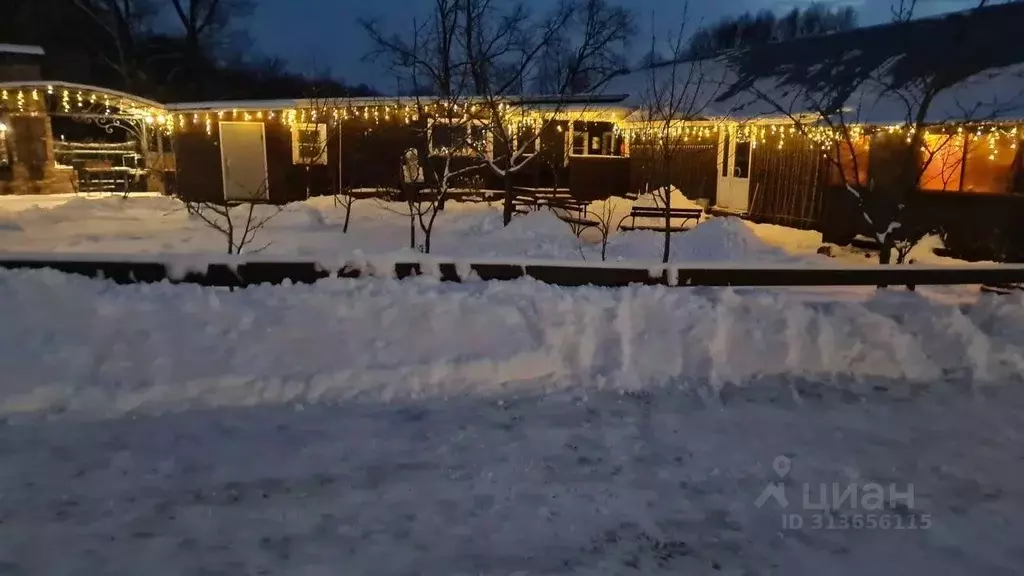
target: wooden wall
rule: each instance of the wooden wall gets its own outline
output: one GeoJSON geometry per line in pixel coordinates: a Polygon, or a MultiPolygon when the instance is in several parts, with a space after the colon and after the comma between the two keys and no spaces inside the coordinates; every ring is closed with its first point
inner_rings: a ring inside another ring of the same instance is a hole
{"type": "Polygon", "coordinates": [[[685,196],[692,199],[707,199],[711,205],[716,201],[717,175],[717,136],[700,138],[694,137],[673,146],[666,178],[666,171],[663,167],[664,162],[658,147],[642,141],[634,141],[630,146],[628,190],[635,194],[641,194],[662,187],[667,183],[682,191],[685,196]]]}
{"type": "Polygon", "coordinates": [[[766,142],[758,144],[751,152],[749,216],[752,220],[800,228],[819,229],[824,205],[824,193],[829,174],[829,164],[814,144],[799,134],[780,139],[776,136],[769,136],[766,142]]]}
{"type": "MultiPolygon", "coordinates": [[[[404,154],[410,148],[418,149],[421,158],[427,158],[423,173],[428,183],[443,170],[443,157],[429,157],[422,134],[423,124],[407,124],[401,121],[375,123],[361,119],[350,119],[328,129],[328,164],[308,166],[293,164],[291,127],[275,120],[264,121],[265,130],[269,196],[270,202],[280,204],[331,193],[340,186],[353,189],[401,190],[403,186],[401,167],[404,154]]],[[[629,188],[629,160],[621,157],[572,157],[566,162],[564,136],[567,124],[551,123],[541,135],[541,152],[513,175],[513,185],[537,188],[559,188],[589,199],[625,194],[629,188]]],[[[203,201],[223,201],[223,190],[218,125],[214,122],[208,135],[204,124],[189,125],[180,129],[173,138],[177,173],[167,184],[188,198],[203,201]]],[[[504,182],[487,165],[458,177],[455,185],[461,188],[504,190],[504,182]]],[[[456,170],[478,163],[473,157],[453,158],[451,169],[456,170]]]]}
{"type": "Polygon", "coordinates": [[[628,190],[630,179],[630,159],[625,157],[597,156],[574,156],[570,158],[569,183],[570,193],[579,200],[598,200],[607,198],[611,196],[621,196],[628,190]]]}
{"type": "Polygon", "coordinates": [[[208,202],[220,202],[224,200],[223,177],[218,139],[219,131],[217,123],[212,123],[212,134],[208,134],[203,126],[192,125],[182,129],[175,134],[173,141],[177,172],[174,179],[173,188],[180,197],[189,200],[208,202]]]}
{"type": "MultiPolygon", "coordinates": [[[[307,166],[293,163],[292,139],[291,128],[286,124],[272,120],[264,121],[269,199],[270,203],[281,204],[306,199],[307,195],[312,196],[331,194],[338,179],[339,144],[336,128],[328,129],[327,164],[307,166]]],[[[196,124],[187,126],[176,131],[173,142],[176,170],[173,186],[177,193],[190,200],[213,202],[224,201],[224,195],[219,138],[219,125],[214,121],[208,134],[204,125],[196,124]]]]}

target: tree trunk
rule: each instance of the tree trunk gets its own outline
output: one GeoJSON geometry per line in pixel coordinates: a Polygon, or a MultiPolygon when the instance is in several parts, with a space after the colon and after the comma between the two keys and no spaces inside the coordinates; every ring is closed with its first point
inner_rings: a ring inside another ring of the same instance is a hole
{"type": "Polygon", "coordinates": [[[511,175],[506,172],[504,179],[504,191],[503,214],[503,222],[504,226],[508,226],[510,224],[514,211],[514,194],[512,184],[511,175]]]}
{"type": "Polygon", "coordinates": [[[670,254],[671,224],[671,208],[672,204],[671,197],[671,187],[666,181],[665,194],[665,210],[664,227],[665,225],[662,262],[667,264],[669,262],[670,254]]]}
{"type": "Polygon", "coordinates": [[[410,204],[410,230],[409,228],[410,236],[410,249],[416,250],[416,218],[412,207],[410,204]]]}
{"type": "Polygon", "coordinates": [[[351,197],[346,197],[345,203],[346,211],[343,226],[343,234],[348,232],[350,221],[353,202],[351,197]]]}

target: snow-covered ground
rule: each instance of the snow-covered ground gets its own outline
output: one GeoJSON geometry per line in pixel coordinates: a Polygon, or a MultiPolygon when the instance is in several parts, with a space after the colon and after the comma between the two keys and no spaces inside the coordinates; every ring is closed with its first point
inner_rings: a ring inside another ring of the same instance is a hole
{"type": "MultiPolygon", "coordinates": [[[[224,237],[187,212],[179,201],[156,196],[89,198],[0,196],[0,250],[14,252],[111,253],[216,253],[225,251],[224,237]]],[[[402,204],[387,204],[372,200],[358,201],[354,207],[348,234],[342,234],[344,211],[329,198],[318,198],[291,205],[271,218],[249,246],[268,254],[332,260],[357,252],[372,254],[400,253],[409,250],[409,223],[402,204]]],[[[508,228],[501,225],[500,207],[484,204],[449,202],[435,225],[432,254],[455,257],[528,257],[594,261],[600,259],[599,239],[591,233],[578,240],[567,224],[545,210],[516,217],[508,228]]],[[[814,253],[820,244],[820,233],[752,224],[733,218],[710,218],[695,230],[673,236],[672,261],[695,261],[797,262],[803,260],[825,260],[814,253]]],[[[612,235],[608,253],[609,260],[659,261],[661,257],[662,237],[657,232],[637,231],[612,235]]],[[[261,207],[263,216],[277,209],[261,207]]],[[[417,229],[417,245],[422,244],[422,235],[417,229]]],[[[628,206],[615,206],[616,210],[628,212],[628,206]]]]}
{"type": "Polygon", "coordinates": [[[947,305],[907,291],[808,299],[793,292],[652,287],[563,289],[531,282],[443,284],[433,280],[330,280],[311,286],[259,287],[233,292],[189,286],[122,286],[45,272],[0,272],[0,455],[0,574],[66,574],[251,574],[1013,574],[1021,567],[1024,506],[1020,444],[1024,437],[1024,301],[1018,296],[979,296],[971,304],[947,305]],[[865,512],[845,506],[829,513],[802,508],[802,486],[836,486],[913,485],[913,501],[868,514],[889,528],[841,529],[844,515],[865,512]],[[755,504],[764,489],[780,479],[772,464],[781,455],[792,463],[784,479],[789,507],[755,504]],[[783,513],[801,515],[802,529],[783,529],[783,513]]]}
{"type": "MultiPolygon", "coordinates": [[[[1020,457],[1024,431],[1024,297],[955,292],[858,289],[790,290],[645,287],[564,289],[531,282],[444,284],[430,278],[327,280],[311,286],[265,286],[233,291],[169,284],[123,286],[45,271],[0,272],[0,574],[280,574],[284,575],[355,574],[1017,574],[1024,561],[1024,461],[1020,457]],[[843,494],[863,493],[884,485],[887,507],[867,510],[861,497],[837,503],[843,494]],[[788,504],[757,499],[777,482],[788,504]],[[822,503],[822,485],[832,510],[805,505],[822,503]]],[[[167,198],[6,198],[0,198],[0,249],[15,252],[211,254],[223,250],[223,240],[167,198]]],[[[398,254],[407,246],[407,221],[374,202],[357,203],[349,235],[340,233],[341,213],[329,199],[288,206],[255,241],[270,254],[333,260],[351,253],[398,254]]],[[[595,258],[598,251],[546,211],[518,218],[506,229],[492,206],[449,204],[437,226],[434,254],[457,257],[595,258]]],[[[675,262],[819,263],[817,234],[714,217],[672,240],[675,262]]],[[[647,261],[660,257],[659,235],[632,231],[612,238],[611,257],[647,261]]]]}

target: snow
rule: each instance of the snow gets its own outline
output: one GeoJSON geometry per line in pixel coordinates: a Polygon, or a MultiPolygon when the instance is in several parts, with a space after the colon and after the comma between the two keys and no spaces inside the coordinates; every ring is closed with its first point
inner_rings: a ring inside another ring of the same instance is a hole
{"type": "MultiPolygon", "coordinates": [[[[672,235],[670,252],[673,261],[694,262],[792,263],[808,262],[808,257],[793,256],[782,249],[765,243],[741,219],[733,217],[710,218],[686,233],[672,235]]],[[[664,234],[653,231],[636,231],[623,235],[609,246],[609,258],[624,260],[635,254],[659,254],[664,241],[664,234]]]]}
{"type": "Polygon", "coordinates": [[[1021,374],[1024,368],[1024,297],[981,295],[958,305],[939,304],[919,294],[889,291],[811,299],[786,291],[647,287],[562,289],[532,282],[446,284],[431,280],[327,280],[311,286],[259,287],[234,291],[167,285],[118,286],[47,271],[0,271],[0,451],[0,572],[7,574],[72,574],[87,563],[95,574],[182,573],[353,574],[750,574],[770,567],[779,574],[948,573],[1013,573],[1018,568],[1024,501],[1019,443],[1024,434],[1021,374]],[[785,482],[794,507],[803,484],[913,483],[914,504],[887,516],[930,519],[930,530],[783,530],[779,507],[753,505],[764,488],[779,478],[771,467],[780,454],[793,460],[785,482]]]}
{"type": "Polygon", "coordinates": [[[43,48],[39,46],[29,45],[24,45],[0,43],[0,54],[14,54],[29,55],[44,56],[45,52],[43,48]]]}
{"type": "MultiPolygon", "coordinates": [[[[194,216],[189,216],[180,201],[158,196],[120,197],[8,197],[0,198],[0,247],[7,252],[117,255],[132,254],[216,254],[225,252],[225,239],[194,216]]],[[[260,257],[342,262],[359,254],[409,259],[416,252],[409,249],[409,222],[406,204],[364,200],[356,201],[348,234],[343,234],[344,208],[335,206],[332,198],[318,198],[289,205],[279,212],[276,207],[257,207],[257,218],[272,216],[257,234],[250,248],[263,248],[260,257]]],[[[432,242],[432,255],[444,258],[478,259],[518,257],[586,261],[600,260],[600,240],[586,233],[580,238],[549,209],[515,217],[508,227],[503,226],[499,204],[448,202],[438,218],[432,242]]],[[[810,250],[796,258],[759,240],[738,220],[711,219],[689,232],[672,235],[673,263],[693,260],[767,262],[793,262],[803,257],[811,261],[822,259],[810,250]]],[[[660,261],[662,236],[654,231],[614,233],[609,242],[609,260],[660,261]]],[[[631,202],[612,198],[610,207],[616,214],[627,215],[631,202]]],[[[673,204],[698,206],[681,195],[673,195],[673,204]]],[[[590,215],[600,214],[603,202],[589,206],[590,215]]],[[[246,208],[238,208],[236,222],[244,216],[246,208]]],[[[417,227],[417,246],[424,241],[417,227]]]]}

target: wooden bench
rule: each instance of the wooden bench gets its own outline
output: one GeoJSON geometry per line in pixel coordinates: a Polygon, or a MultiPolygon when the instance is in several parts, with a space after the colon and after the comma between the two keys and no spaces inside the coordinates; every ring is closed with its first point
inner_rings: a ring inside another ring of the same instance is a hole
{"type": "Polygon", "coordinates": [[[569,192],[563,193],[517,194],[514,200],[515,212],[525,214],[538,209],[545,208],[549,209],[561,220],[573,227],[574,231],[578,234],[584,229],[600,224],[587,218],[588,203],[576,199],[569,192]]]}
{"type": "MultiPolygon", "coordinates": [[[[631,225],[620,225],[620,230],[639,230],[666,231],[665,221],[666,209],[658,207],[650,207],[634,206],[629,215],[631,219],[631,225]],[[658,224],[635,225],[637,218],[656,218],[661,220],[658,224]]],[[[689,219],[699,223],[703,210],[692,208],[672,208],[668,210],[669,221],[682,221],[679,225],[669,225],[668,232],[681,232],[689,229],[683,226],[689,219]]]]}
{"type": "Polygon", "coordinates": [[[516,195],[513,201],[516,211],[524,213],[541,208],[558,208],[580,212],[586,214],[587,203],[577,200],[567,193],[548,194],[538,195],[521,193],[516,195]]]}

